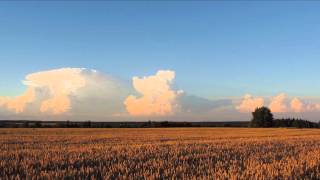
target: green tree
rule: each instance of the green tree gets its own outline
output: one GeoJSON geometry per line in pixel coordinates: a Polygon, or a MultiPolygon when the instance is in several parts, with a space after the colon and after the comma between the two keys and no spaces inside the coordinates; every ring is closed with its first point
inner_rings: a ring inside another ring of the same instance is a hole
{"type": "Polygon", "coordinates": [[[261,108],[256,108],[254,112],[252,112],[252,117],[253,115],[250,125],[252,127],[272,127],[273,123],[273,114],[272,114],[270,109],[266,107],[259,107],[261,108]]]}

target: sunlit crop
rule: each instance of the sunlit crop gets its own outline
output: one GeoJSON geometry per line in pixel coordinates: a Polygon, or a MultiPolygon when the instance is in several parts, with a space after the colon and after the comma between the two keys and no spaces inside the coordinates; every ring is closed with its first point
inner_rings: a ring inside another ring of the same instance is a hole
{"type": "Polygon", "coordinates": [[[165,179],[173,178],[194,179],[310,179],[320,179],[320,130],[288,129],[258,129],[216,128],[182,128],[160,129],[152,129],[0,129],[0,179],[60,179],[64,178],[79,179],[165,179]]]}

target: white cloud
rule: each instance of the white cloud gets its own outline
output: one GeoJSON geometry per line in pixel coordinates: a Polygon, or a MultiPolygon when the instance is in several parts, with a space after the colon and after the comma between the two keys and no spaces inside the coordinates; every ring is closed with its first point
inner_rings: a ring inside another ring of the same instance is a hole
{"type": "Polygon", "coordinates": [[[82,88],[77,91],[76,95],[72,96],[71,97],[73,103],[72,104],[73,107],[71,111],[74,114],[80,116],[79,118],[83,118],[85,116],[90,116],[94,118],[102,119],[112,117],[116,114],[120,114],[127,115],[123,102],[129,94],[133,92],[133,90],[128,82],[126,82],[106,74],[101,73],[98,71],[87,70],[82,72],[82,74],[86,80],[86,86],[82,88]]]}
{"type": "Polygon", "coordinates": [[[133,86],[137,92],[141,94],[141,97],[137,97],[133,95],[128,96],[124,103],[129,114],[135,116],[158,116],[173,115],[178,107],[177,97],[182,94],[182,91],[176,91],[172,89],[172,83],[175,77],[175,71],[167,71],[159,70],[155,75],[141,78],[137,77],[133,77],[133,86]]]}
{"type": "Polygon", "coordinates": [[[198,97],[200,96],[188,95],[187,93],[183,93],[182,95],[178,97],[177,101],[180,107],[179,115],[187,115],[191,114],[198,115],[206,115],[204,114],[212,113],[212,111],[216,111],[223,110],[227,108],[231,108],[232,110],[233,104],[231,99],[219,99],[211,100],[206,98],[198,97]]]}

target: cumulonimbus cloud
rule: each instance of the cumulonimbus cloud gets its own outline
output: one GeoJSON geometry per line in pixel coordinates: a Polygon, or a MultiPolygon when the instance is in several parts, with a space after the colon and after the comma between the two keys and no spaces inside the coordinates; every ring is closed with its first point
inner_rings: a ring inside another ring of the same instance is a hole
{"type": "Polygon", "coordinates": [[[50,112],[54,114],[58,114],[63,113],[69,110],[71,103],[69,97],[73,93],[78,89],[85,86],[85,81],[81,74],[84,69],[76,68],[63,68],[60,69],[45,71],[34,73],[27,75],[23,83],[23,84],[27,86],[27,90],[21,95],[14,98],[6,97],[0,97],[2,101],[1,105],[5,107],[9,110],[13,110],[17,113],[23,112],[28,104],[35,103],[40,101],[40,106],[39,110],[42,112],[50,112]],[[39,94],[45,94],[45,97],[39,98],[39,94]]]}
{"type": "Polygon", "coordinates": [[[63,113],[67,111],[71,108],[71,103],[69,97],[79,89],[87,84],[86,83],[85,78],[81,74],[84,69],[78,68],[62,68],[64,69],[59,69],[41,72],[31,74],[26,77],[25,83],[34,88],[45,90],[49,98],[42,101],[40,109],[41,112],[49,112],[55,114],[59,114],[63,113]]]}
{"type": "Polygon", "coordinates": [[[101,117],[112,116],[116,114],[125,114],[127,111],[130,115],[137,116],[158,116],[173,115],[179,108],[179,104],[176,99],[182,94],[182,91],[176,91],[172,89],[172,83],[175,77],[175,71],[158,71],[156,75],[142,78],[133,77],[133,88],[143,96],[137,97],[132,95],[133,89],[120,81],[119,80],[93,70],[81,68],[62,68],[32,73],[26,76],[23,84],[28,88],[22,95],[15,97],[0,97],[0,108],[15,112],[19,114],[31,109],[35,112],[37,111],[41,114],[56,115],[67,113],[73,113],[79,115],[86,115],[90,114],[96,117],[101,117]]]}
{"type": "Polygon", "coordinates": [[[160,69],[155,75],[150,76],[141,78],[137,77],[133,77],[133,86],[136,91],[142,95],[139,97],[132,95],[128,96],[124,103],[129,114],[135,116],[158,116],[173,115],[178,105],[176,100],[178,96],[182,94],[182,91],[176,91],[172,89],[172,83],[175,77],[175,72],[169,70],[165,71],[160,69]]]}
{"type": "MultiPolygon", "coordinates": [[[[88,109],[86,104],[93,104],[102,105],[98,100],[108,101],[116,107],[123,99],[118,99],[123,92],[118,81],[98,72],[97,71],[83,68],[60,68],[62,69],[57,69],[33,73],[26,76],[23,84],[27,86],[27,90],[22,95],[15,97],[0,97],[0,107],[7,109],[9,111],[13,111],[17,113],[21,113],[25,111],[27,106],[38,106],[33,108],[36,108],[41,113],[57,115],[69,112],[75,105],[78,112],[83,106],[82,111],[87,111],[84,109],[88,109]],[[119,103],[113,102],[115,101],[119,101],[119,103]]],[[[99,107],[94,108],[99,110],[99,107]]],[[[121,96],[125,97],[127,94],[121,96]]],[[[107,109],[103,112],[109,111],[107,109]]],[[[122,108],[117,107],[118,109],[122,108]]]]}

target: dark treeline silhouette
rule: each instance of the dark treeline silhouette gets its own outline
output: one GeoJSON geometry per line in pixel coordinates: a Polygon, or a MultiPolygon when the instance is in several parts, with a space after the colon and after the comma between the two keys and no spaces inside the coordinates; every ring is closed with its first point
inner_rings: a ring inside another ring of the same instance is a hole
{"type": "Polygon", "coordinates": [[[162,121],[158,121],[136,122],[105,122],[83,121],[37,121],[15,120],[0,120],[0,128],[58,128],[156,128],[169,127],[167,128],[174,127],[248,127],[249,122],[241,121],[219,122],[184,122],[162,121]]]}
{"type": "Polygon", "coordinates": [[[254,112],[252,112],[252,119],[250,123],[250,127],[286,127],[305,128],[320,128],[320,120],[319,123],[311,122],[306,120],[290,118],[274,119],[270,109],[266,107],[259,107],[261,108],[256,108],[254,112]]]}
{"type": "Polygon", "coordinates": [[[44,121],[10,120],[0,120],[0,128],[159,128],[182,127],[284,127],[307,128],[320,128],[320,123],[311,122],[306,120],[289,118],[283,119],[274,119],[272,114],[269,108],[265,107],[260,107],[255,110],[252,114],[252,118],[250,122],[246,121],[240,121],[218,122],[185,122],[163,121],[151,121],[151,120],[144,122],[97,122],[88,120],[88,121],[44,121]]]}
{"type": "Polygon", "coordinates": [[[273,121],[274,125],[274,127],[288,127],[305,128],[320,128],[320,123],[311,122],[306,120],[290,118],[285,118],[281,119],[276,119],[273,121]]]}

